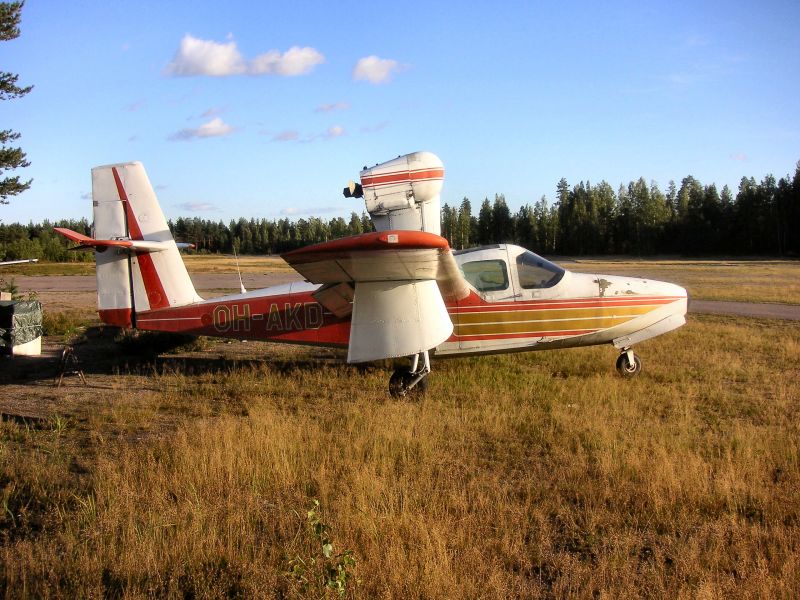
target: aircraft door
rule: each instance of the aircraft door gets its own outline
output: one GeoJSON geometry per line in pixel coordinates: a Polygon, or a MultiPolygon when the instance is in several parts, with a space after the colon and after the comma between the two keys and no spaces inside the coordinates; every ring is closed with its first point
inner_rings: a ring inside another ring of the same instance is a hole
{"type": "Polygon", "coordinates": [[[458,310],[453,316],[460,351],[486,349],[504,346],[505,342],[499,334],[502,327],[497,311],[504,305],[514,302],[516,294],[508,252],[505,246],[470,251],[458,257],[459,266],[465,278],[481,299],[476,304],[474,295],[459,301],[458,310]]]}

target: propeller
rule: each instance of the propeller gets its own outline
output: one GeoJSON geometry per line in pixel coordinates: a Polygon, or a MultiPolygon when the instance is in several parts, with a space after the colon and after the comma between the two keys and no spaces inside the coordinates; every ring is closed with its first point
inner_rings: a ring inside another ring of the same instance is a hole
{"type": "Polygon", "coordinates": [[[349,181],[347,186],[343,190],[343,195],[347,198],[351,197],[355,198],[359,198],[363,197],[363,189],[361,183],[354,183],[353,181],[349,181]]]}

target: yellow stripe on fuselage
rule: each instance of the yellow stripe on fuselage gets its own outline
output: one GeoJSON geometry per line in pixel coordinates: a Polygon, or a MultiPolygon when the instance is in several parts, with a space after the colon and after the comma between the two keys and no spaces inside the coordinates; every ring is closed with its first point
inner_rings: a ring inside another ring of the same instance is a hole
{"type": "Polygon", "coordinates": [[[536,333],[552,331],[582,331],[608,328],[625,323],[639,315],[632,316],[600,316],[591,318],[547,320],[485,323],[463,325],[455,323],[454,332],[457,336],[527,333],[536,333]]]}
{"type": "Polygon", "coordinates": [[[616,306],[580,308],[543,309],[475,312],[459,312],[451,314],[451,318],[456,326],[465,325],[502,323],[511,323],[549,321],[580,319],[590,319],[627,317],[631,318],[645,314],[662,305],[636,305],[634,306],[616,306]]]}

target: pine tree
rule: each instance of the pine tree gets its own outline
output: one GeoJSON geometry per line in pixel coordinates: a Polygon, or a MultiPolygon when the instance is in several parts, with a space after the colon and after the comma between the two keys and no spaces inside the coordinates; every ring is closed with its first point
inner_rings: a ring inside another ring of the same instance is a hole
{"type": "MultiPolygon", "coordinates": [[[[0,178],[6,171],[29,166],[25,153],[20,148],[8,145],[20,137],[19,133],[8,129],[0,131],[0,178]]],[[[20,35],[19,27],[20,15],[24,1],[0,4],[0,41],[12,40],[20,35]]],[[[18,75],[7,72],[0,72],[0,100],[14,99],[25,95],[31,90],[33,86],[21,87],[17,85],[18,75]]],[[[8,204],[8,196],[14,196],[28,189],[32,181],[21,182],[19,175],[0,179],[0,204],[8,204]]]]}
{"type": "Polygon", "coordinates": [[[485,245],[498,242],[493,237],[492,208],[488,198],[485,198],[481,205],[478,218],[478,243],[481,245],[485,245]]]}
{"type": "Polygon", "coordinates": [[[472,222],[473,218],[471,212],[471,204],[468,198],[465,197],[461,203],[458,216],[458,228],[459,232],[457,245],[458,243],[459,250],[470,246],[473,241],[471,237],[472,222]]]}
{"type": "Polygon", "coordinates": [[[491,236],[494,241],[500,243],[508,243],[514,241],[513,223],[510,210],[503,194],[496,194],[491,211],[491,228],[492,232],[491,236]]]}

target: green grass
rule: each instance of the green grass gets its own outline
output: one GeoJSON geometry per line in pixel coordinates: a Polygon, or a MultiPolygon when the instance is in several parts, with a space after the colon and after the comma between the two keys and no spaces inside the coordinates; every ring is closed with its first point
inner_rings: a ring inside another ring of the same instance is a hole
{"type": "Polygon", "coordinates": [[[609,347],[436,361],[427,398],[417,403],[386,399],[387,369],[355,368],[312,358],[311,351],[250,344],[248,360],[223,359],[190,374],[187,363],[171,362],[146,376],[139,372],[114,376],[114,390],[100,391],[87,416],[64,414],[35,428],[11,421],[0,424],[0,485],[6,513],[0,517],[0,585],[10,597],[280,597],[299,593],[285,573],[302,544],[306,508],[318,498],[336,552],[352,549],[356,560],[352,597],[438,598],[579,597],[799,597],[800,586],[800,323],[694,316],[686,327],[639,346],[645,370],[636,380],[621,380],[612,369],[616,352],[609,347]]]}

